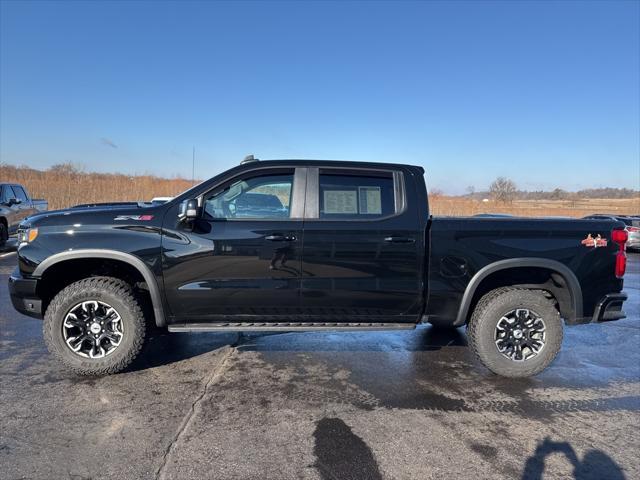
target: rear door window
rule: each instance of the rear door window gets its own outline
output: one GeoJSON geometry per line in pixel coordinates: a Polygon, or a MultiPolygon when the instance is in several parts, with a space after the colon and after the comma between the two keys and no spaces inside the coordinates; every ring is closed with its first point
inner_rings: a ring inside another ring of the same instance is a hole
{"type": "Polygon", "coordinates": [[[324,219],[336,219],[353,220],[374,219],[389,216],[396,213],[396,209],[394,193],[394,181],[392,173],[369,174],[332,172],[320,170],[319,179],[319,218],[324,219]]]}

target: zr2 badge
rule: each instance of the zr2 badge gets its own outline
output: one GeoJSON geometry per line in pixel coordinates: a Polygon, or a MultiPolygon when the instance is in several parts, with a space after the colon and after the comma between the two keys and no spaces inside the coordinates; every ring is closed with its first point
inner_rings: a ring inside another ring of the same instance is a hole
{"type": "Polygon", "coordinates": [[[114,218],[114,221],[149,221],[153,219],[153,215],[121,215],[114,218]]]}

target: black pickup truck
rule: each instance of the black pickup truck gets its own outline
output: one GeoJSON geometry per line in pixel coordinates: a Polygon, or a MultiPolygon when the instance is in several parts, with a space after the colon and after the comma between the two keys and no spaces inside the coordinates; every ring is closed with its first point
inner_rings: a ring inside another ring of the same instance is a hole
{"type": "Polygon", "coordinates": [[[47,202],[42,199],[32,199],[22,185],[0,182],[0,248],[3,247],[10,234],[15,233],[20,222],[30,215],[47,210],[48,206],[47,202]]]}
{"type": "Polygon", "coordinates": [[[163,205],[135,204],[87,207],[32,215],[19,229],[18,267],[8,281],[13,305],[22,313],[44,319],[44,337],[52,354],[80,374],[107,374],[123,370],[139,353],[149,328],[166,327],[170,332],[287,331],[411,329],[426,321],[441,329],[467,326],[469,343],[483,364],[497,374],[513,377],[534,375],[550,365],[562,344],[563,326],[623,319],[626,232],[623,223],[608,219],[592,220],[502,218],[432,218],[429,213],[423,168],[409,165],[305,160],[249,161],[202,183],[163,205]]]}

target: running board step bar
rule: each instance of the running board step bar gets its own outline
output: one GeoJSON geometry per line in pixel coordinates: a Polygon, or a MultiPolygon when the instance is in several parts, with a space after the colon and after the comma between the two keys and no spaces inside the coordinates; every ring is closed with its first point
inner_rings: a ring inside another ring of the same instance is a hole
{"type": "Polygon", "coordinates": [[[168,328],[169,332],[228,332],[251,331],[278,331],[282,332],[305,331],[352,331],[401,330],[411,330],[416,328],[416,324],[412,323],[344,323],[302,322],[223,322],[218,323],[193,323],[169,325],[168,328]]]}

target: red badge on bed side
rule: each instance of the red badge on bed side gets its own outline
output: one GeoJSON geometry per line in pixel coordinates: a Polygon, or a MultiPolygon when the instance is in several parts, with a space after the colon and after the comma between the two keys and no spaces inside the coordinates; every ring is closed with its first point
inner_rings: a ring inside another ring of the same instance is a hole
{"type": "Polygon", "coordinates": [[[608,243],[607,239],[603,238],[599,234],[594,238],[590,233],[586,238],[581,241],[581,244],[587,247],[595,248],[602,247],[606,247],[608,243]]]}

